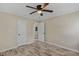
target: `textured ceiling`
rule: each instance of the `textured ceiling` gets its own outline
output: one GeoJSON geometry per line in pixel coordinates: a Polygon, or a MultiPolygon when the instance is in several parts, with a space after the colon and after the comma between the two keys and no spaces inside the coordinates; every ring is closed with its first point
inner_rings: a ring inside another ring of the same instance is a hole
{"type": "Polygon", "coordinates": [[[79,3],[51,3],[49,4],[47,9],[54,10],[54,11],[55,12],[51,13],[44,12],[44,16],[41,16],[37,13],[36,13],[32,15],[28,14],[33,11],[35,10],[33,9],[32,9],[25,7],[27,5],[32,6],[36,7],[35,6],[39,4],[40,3],[0,3],[0,11],[5,12],[6,12],[20,16],[25,18],[37,20],[45,20],[51,17],[59,16],[65,14],[77,11],[79,10],[79,3]]]}

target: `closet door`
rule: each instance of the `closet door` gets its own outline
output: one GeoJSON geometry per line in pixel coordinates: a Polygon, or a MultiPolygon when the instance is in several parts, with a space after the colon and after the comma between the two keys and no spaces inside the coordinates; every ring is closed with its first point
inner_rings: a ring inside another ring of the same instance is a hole
{"type": "Polygon", "coordinates": [[[27,26],[26,22],[27,24],[26,20],[21,20],[21,19],[17,21],[17,44],[18,46],[26,44],[27,40],[27,26]]]}
{"type": "Polygon", "coordinates": [[[45,23],[41,22],[38,24],[38,39],[39,41],[43,41],[44,43],[44,24],[45,23]]]}

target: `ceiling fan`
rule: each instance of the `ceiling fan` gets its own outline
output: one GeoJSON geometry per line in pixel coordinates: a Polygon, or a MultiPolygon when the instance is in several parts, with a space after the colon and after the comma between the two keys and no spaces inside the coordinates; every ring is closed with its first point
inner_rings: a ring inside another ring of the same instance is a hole
{"type": "Polygon", "coordinates": [[[36,13],[40,14],[40,16],[43,16],[43,13],[41,12],[48,12],[52,13],[54,11],[52,10],[47,10],[46,8],[49,4],[50,3],[45,3],[42,5],[38,5],[35,7],[29,6],[25,6],[29,8],[35,9],[36,10],[30,13],[31,14],[38,12],[36,13]]]}

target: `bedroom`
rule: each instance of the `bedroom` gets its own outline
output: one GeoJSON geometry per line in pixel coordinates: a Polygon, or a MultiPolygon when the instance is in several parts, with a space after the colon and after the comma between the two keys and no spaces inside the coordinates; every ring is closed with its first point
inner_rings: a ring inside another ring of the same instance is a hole
{"type": "Polygon", "coordinates": [[[42,9],[44,4],[45,3],[0,3],[0,55],[3,56],[29,56],[27,55],[32,56],[79,56],[79,45],[78,47],[79,43],[79,3],[48,3],[46,7],[42,10],[41,11],[37,9],[39,9],[41,8],[36,9],[29,8],[26,6],[31,6],[35,8],[37,8],[38,4],[39,6],[40,4],[42,9]],[[43,11],[44,9],[48,10],[52,10],[52,13],[51,11],[49,12],[43,11]],[[28,14],[34,11],[36,11],[36,13],[30,14],[28,14]],[[39,14],[42,13],[43,13],[43,15],[39,14]]]}

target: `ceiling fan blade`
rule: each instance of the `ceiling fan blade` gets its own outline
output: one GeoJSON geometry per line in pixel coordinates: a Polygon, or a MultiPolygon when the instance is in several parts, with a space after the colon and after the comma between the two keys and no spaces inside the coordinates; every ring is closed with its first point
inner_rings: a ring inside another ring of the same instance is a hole
{"type": "Polygon", "coordinates": [[[29,13],[32,14],[38,11],[34,11],[34,12],[29,13]]]}
{"type": "Polygon", "coordinates": [[[43,10],[41,11],[49,12],[53,12],[53,10],[43,10]]]}
{"type": "Polygon", "coordinates": [[[38,9],[37,8],[30,6],[26,6],[26,7],[34,9],[38,9]]]}
{"type": "Polygon", "coordinates": [[[43,9],[48,6],[49,3],[44,3],[43,8],[41,9],[43,9]]]}

